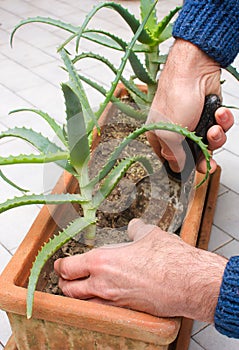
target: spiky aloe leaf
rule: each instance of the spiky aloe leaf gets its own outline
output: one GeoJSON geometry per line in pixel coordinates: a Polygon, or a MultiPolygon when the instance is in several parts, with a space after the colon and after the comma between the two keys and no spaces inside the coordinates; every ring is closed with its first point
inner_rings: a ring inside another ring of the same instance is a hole
{"type": "Polygon", "coordinates": [[[232,77],[233,75],[235,79],[239,80],[239,73],[236,68],[231,65],[229,65],[226,69],[228,72],[232,74],[232,77]]]}
{"type": "Polygon", "coordinates": [[[63,133],[62,128],[49,114],[44,112],[40,110],[27,108],[23,108],[21,109],[17,109],[10,112],[9,114],[12,114],[20,112],[32,112],[40,116],[48,123],[51,128],[66,147],[67,147],[67,142],[63,133]]]}
{"type": "MultiPolygon", "coordinates": [[[[155,84],[155,82],[146,69],[135,53],[133,49],[132,49],[130,53],[128,58],[134,73],[137,77],[139,79],[143,82],[147,84],[155,84]]],[[[123,40],[119,37],[111,33],[105,32],[103,32],[105,36],[109,36],[108,37],[113,39],[115,42],[119,44],[123,51],[127,51],[126,50],[128,46],[128,43],[123,40]]]]}
{"type": "MultiPolygon", "coordinates": [[[[69,164],[64,161],[61,161],[61,159],[67,159],[67,155],[59,158],[59,155],[62,151],[64,153],[65,151],[55,144],[51,142],[48,138],[37,132],[31,129],[28,129],[24,127],[20,128],[16,127],[15,128],[9,129],[0,133],[0,139],[7,137],[16,137],[24,140],[28,142],[34,146],[41,154],[40,158],[43,159],[43,154],[50,155],[50,157],[45,157],[52,160],[50,161],[54,162],[55,161],[52,156],[54,153],[58,154],[56,158],[56,163],[61,167],[69,172],[73,174],[75,173],[73,168],[69,164]]],[[[21,157],[19,155],[19,161],[15,160],[19,163],[23,163],[23,161],[20,161],[21,157]]],[[[14,164],[12,157],[9,164],[14,164]]],[[[26,156],[26,161],[28,157],[29,161],[31,158],[30,156],[26,156]]],[[[3,165],[3,157],[1,157],[1,161],[3,165]]],[[[34,161],[30,161],[31,163],[34,161]]]]}
{"type": "Polygon", "coordinates": [[[99,128],[98,124],[94,113],[90,105],[88,100],[84,89],[78,74],[75,68],[66,51],[64,49],[60,51],[61,56],[64,62],[66,68],[69,74],[71,85],[70,89],[72,90],[79,100],[81,107],[81,112],[79,113],[83,113],[83,115],[85,122],[87,133],[91,132],[95,125],[98,130],[99,128]]]}
{"type": "Polygon", "coordinates": [[[89,226],[95,223],[95,222],[84,217],[81,217],[74,220],[66,229],[59,233],[59,235],[55,236],[46,243],[39,252],[33,265],[29,279],[28,289],[27,294],[27,318],[30,319],[32,315],[33,304],[34,300],[34,294],[36,287],[37,282],[41,271],[46,261],[61,247],[77,234],[89,226]]]}
{"type": "MultiPolygon", "coordinates": [[[[74,63],[75,63],[80,60],[86,58],[90,58],[95,59],[103,63],[108,66],[115,75],[117,74],[117,69],[108,59],[101,55],[92,53],[90,52],[84,52],[79,55],[78,55],[71,61],[74,63]]],[[[128,90],[132,91],[138,98],[140,98],[142,104],[144,103],[148,103],[147,96],[147,95],[140,90],[135,84],[130,82],[129,80],[124,78],[122,74],[121,79],[121,81],[125,86],[128,90]]]]}
{"type": "MultiPolygon", "coordinates": [[[[157,25],[157,18],[156,9],[154,9],[149,17],[147,22],[146,24],[146,28],[148,29],[150,33],[154,31],[157,25]]],[[[143,20],[147,14],[149,9],[149,5],[152,5],[154,2],[154,0],[141,0],[140,2],[140,6],[141,20],[143,20]]]]}
{"type": "Polygon", "coordinates": [[[84,166],[86,166],[86,163],[89,159],[90,151],[87,134],[85,122],[84,118],[82,114],[82,108],[81,101],[69,85],[65,84],[62,84],[62,89],[64,94],[66,107],[67,121],[67,128],[68,140],[70,152],[70,160],[71,164],[77,172],[80,175],[84,166]]]}
{"type": "Polygon", "coordinates": [[[154,7],[155,7],[158,0],[156,0],[154,4],[150,9],[147,16],[145,18],[138,28],[134,36],[129,44],[121,61],[121,63],[116,76],[114,80],[111,85],[111,87],[106,96],[105,100],[101,105],[99,110],[96,115],[101,115],[105,109],[107,105],[111,99],[114,92],[119,81],[126,64],[130,54],[138,38],[144,27],[147,20],[150,15],[151,11],[153,11],[154,7]]]}
{"type": "Polygon", "coordinates": [[[6,157],[1,157],[0,155],[0,165],[24,164],[37,163],[48,163],[52,162],[59,163],[60,160],[64,160],[66,161],[60,163],[63,164],[64,162],[64,167],[62,164],[63,169],[68,168],[66,164],[69,157],[69,153],[65,151],[59,151],[55,153],[39,154],[21,154],[14,156],[15,155],[10,155],[6,157]]]}
{"type": "MultiPolygon", "coordinates": [[[[106,47],[119,51],[124,51],[122,47],[114,40],[110,38],[109,33],[108,33],[102,30],[90,29],[86,29],[82,35],[83,38],[99,44],[106,47]]],[[[133,49],[134,52],[150,52],[150,48],[147,44],[142,44],[136,43],[133,49]]]]}
{"type": "MultiPolygon", "coordinates": [[[[140,23],[138,19],[136,19],[134,15],[130,13],[127,9],[123,7],[119,4],[112,2],[105,2],[97,5],[93,7],[93,8],[87,15],[84,21],[77,34],[77,35],[72,35],[70,39],[71,40],[76,36],[77,36],[76,49],[78,52],[79,42],[79,41],[88,24],[92,18],[100,9],[108,7],[118,12],[127,23],[130,27],[134,34],[135,34],[140,26],[140,23]]],[[[145,44],[151,44],[152,40],[145,29],[143,27],[138,37],[139,41],[145,44]]],[[[60,49],[66,45],[69,41],[70,40],[67,40],[60,49]]]]}
{"type": "Polygon", "coordinates": [[[169,23],[167,26],[160,35],[159,40],[159,44],[171,38],[172,37],[173,25],[174,25],[173,23],[169,23]]]}
{"type": "Polygon", "coordinates": [[[165,64],[168,56],[167,54],[163,55],[160,55],[156,58],[158,59],[151,61],[154,63],[161,64],[165,64]]]}
{"type": "Polygon", "coordinates": [[[26,24],[40,22],[38,23],[43,23],[57,27],[65,30],[71,33],[76,33],[79,31],[79,27],[75,26],[72,25],[59,20],[54,19],[47,17],[35,16],[37,17],[32,17],[25,20],[20,21],[18,25],[16,26],[15,27],[11,34],[10,40],[11,46],[12,44],[14,35],[17,30],[22,26],[26,24]]]}
{"type": "Polygon", "coordinates": [[[175,132],[185,137],[187,137],[197,144],[200,148],[204,156],[206,161],[207,169],[205,176],[201,182],[196,186],[199,186],[207,180],[211,168],[210,163],[211,154],[208,151],[207,145],[203,143],[202,138],[197,136],[194,132],[189,131],[188,129],[176,124],[170,123],[161,122],[145,125],[137,129],[126,137],[124,139],[114,150],[107,161],[105,165],[101,170],[96,177],[91,180],[91,185],[95,184],[101,179],[102,179],[111,171],[124,148],[133,140],[142,134],[148,131],[153,130],[163,130],[175,132]]]}
{"type": "Polygon", "coordinates": [[[2,213],[13,208],[15,208],[21,206],[33,204],[54,204],[75,203],[79,203],[79,204],[87,202],[87,200],[80,195],[78,194],[74,194],[65,193],[61,194],[38,194],[24,195],[19,197],[15,197],[11,199],[9,199],[2,203],[0,203],[0,213],[2,213]]]}
{"type": "Polygon", "coordinates": [[[119,182],[126,172],[134,163],[139,162],[145,167],[148,172],[148,173],[152,173],[153,169],[150,162],[146,157],[140,156],[137,156],[129,158],[123,160],[116,166],[115,166],[106,178],[93,198],[93,205],[97,209],[99,206],[103,201],[109,195],[119,182]]]}
{"type": "Polygon", "coordinates": [[[14,183],[8,178],[4,175],[2,171],[0,169],[0,177],[11,186],[22,192],[28,192],[29,190],[24,189],[14,183]]]}
{"type": "Polygon", "coordinates": [[[20,127],[14,127],[16,128],[9,129],[0,133],[0,139],[7,137],[15,137],[20,138],[28,142],[41,152],[48,153],[52,152],[63,151],[61,148],[52,142],[46,137],[39,133],[31,129],[28,129],[24,127],[18,128],[20,127]]]}
{"type": "MultiPolygon", "coordinates": [[[[145,121],[147,117],[148,113],[146,111],[142,110],[137,110],[129,105],[123,102],[118,98],[117,98],[113,95],[112,94],[111,102],[119,109],[124,113],[130,117],[131,117],[137,120],[145,121]]],[[[107,91],[105,88],[94,81],[80,74],[79,75],[80,79],[85,82],[89,85],[94,88],[104,96],[106,95],[107,91]]]]}
{"type": "Polygon", "coordinates": [[[153,31],[152,35],[155,41],[159,42],[161,41],[160,37],[163,32],[166,28],[169,23],[174,16],[174,15],[183,7],[179,6],[169,12],[169,14],[164,17],[162,21],[158,23],[157,28],[156,26],[154,33],[153,31]]]}

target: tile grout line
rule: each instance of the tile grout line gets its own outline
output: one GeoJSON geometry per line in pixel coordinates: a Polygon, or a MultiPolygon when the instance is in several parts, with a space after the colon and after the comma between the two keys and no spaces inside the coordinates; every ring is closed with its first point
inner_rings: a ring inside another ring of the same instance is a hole
{"type": "MultiPolygon", "coordinates": [[[[202,346],[199,342],[195,340],[193,336],[191,338],[193,339],[196,344],[200,346],[203,350],[209,350],[211,349],[207,349],[202,346]]],[[[199,331],[198,333],[200,333],[199,331]]]]}
{"type": "Polygon", "coordinates": [[[0,244],[4,250],[5,249],[12,257],[14,255],[12,253],[1,241],[0,244]]]}
{"type": "Polygon", "coordinates": [[[237,241],[238,243],[239,241],[239,240],[226,231],[222,228],[214,223],[213,222],[213,226],[214,226],[221,231],[226,234],[231,238],[230,242],[226,242],[229,243],[233,240],[237,241]]]}

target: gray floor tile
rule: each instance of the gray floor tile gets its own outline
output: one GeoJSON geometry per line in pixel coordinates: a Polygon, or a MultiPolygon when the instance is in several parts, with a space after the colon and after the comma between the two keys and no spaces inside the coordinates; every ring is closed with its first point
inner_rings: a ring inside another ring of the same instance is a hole
{"type": "MultiPolygon", "coordinates": [[[[59,43],[59,37],[53,33],[52,32],[50,36],[48,29],[47,31],[47,26],[42,26],[31,24],[27,24],[29,25],[22,26],[16,33],[14,39],[14,41],[18,40],[18,38],[22,39],[22,40],[31,44],[35,47],[43,49],[48,47],[51,45],[55,45],[56,48],[59,43]]],[[[19,23],[17,22],[16,21],[15,25],[19,23]]]]}
{"type": "Polygon", "coordinates": [[[208,250],[210,251],[214,251],[217,249],[218,249],[231,241],[232,241],[232,237],[227,234],[221,230],[217,227],[213,225],[212,227],[210,240],[209,243],[208,250]]]}
{"type": "Polygon", "coordinates": [[[219,196],[229,191],[229,189],[223,185],[221,183],[219,186],[218,196],[219,196]]]}
{"type": "Polygon", "coordinates": [[[31,10],[35,8],[34,7],[30,2],[28,3],[24,1],[20,0],[9,1],[7,0],[2,0],[0,4],[1,9],[3,9],[13,14],[13,13],[17,13],[19,16],[22,15],[31,10]]]}
{"type": "Polygon", "coordinates": [[[33,106],[8,88],[0,84],[0,93],[1,97],[4,101],[4,103],[0,105],[0,120],[3,124],[7,125],[7,121],[8,121],[15,118],[8,116],[9,112],[15,109],[22,108],[32,108],[33,106]]]}
{"type": "Polygon", "coordinates": [[[0,243],[0,257],[1,255],[0,264],[0,274],[1,274],[7,264],[10,260],[12,256],[9,252],[10,251],[7,251],[0,243]]]}
{"type": "Polygon", "coordinates": [[[49,1],[47,0],[40,0],[42,1],[36,0],[38,1],[34,1],[34,5],[39,8],[44,10],[48,12],[51,12],[55,14],[55,18],[57,16],[65,16],[68,14],[72,13],[74,10],[71,5],[69,2],[69,4],[65,3],[55,0],[51,0],[50,10],[49,7],[49,1]]]}
{"type": "Polygon", "coordinates": [[[9,251],[13,250],[18,247],[21,242],[30,228],[36,216],[39,212],[39,208],[35,205],[31,205],[31,206],[15,208],[1,214],[0,219],[0,225],[1,229],[0,236],[0,241],[9,251]]]}
{"type": "Polygon", "coordinates": [[[55,61],[53,56],[49,54],[47,54],[41,50],[41,47],[37,48],[34,47],[30,44],[21,40],[19,38],[14,41],[14,44],[12,48],[9,43],[2,45],[0,45],[0,50],[3,52],[4,56],[16,62],[21,62],[21,65],[28,69],[44,64],[49,63],[55,61]]]}
{"type": "Polygon", "coordinates": [[[238,229],[239,225],[239,217],[238,213],[239,201],[239,195],[231,191],[229,191],[218,198],[215,212],[214,223],[217,227],[221,229],[230,235],[238,239],[239,237],[239,233],[238,229]]]}
{"type": "Polygon", "coordinates": [[[239,346],[239,340],[233,339],[231,339],[225,336],[220,334],[215,330],[214,326],[210,325],[210,326],[206,328],[192,338],[199,344],[199,345],[208,350],[223,350],[227,349],[234,350],[238,350],[239,346]]]}
{"type": "Polygon", "coordinates": [[[220,248],[215,251],[217,253],[229,259],[230,257],[234,256],[239,255],[239,242],[235,240],[232,240],[232,241],[227,244],[226,244],[220,248]]]}
{"type": "Polygon", "coordinates": [[[194,321],[193,324],[192,332],[192,336],[196,334],[208,326],[209,325],[205,322],[199,321],[194,321]]]}
{"type": "Polygon", "coordinates": [[[223,91],[224,91],[235,96],[236,98],[238,95],[238,82],[229,72],[224,69],[222,71],[222,77],[221,75],[222,80],[226,80],[225,81],[223,84],[223,91]]]}
{"type": "Polygon", "coordinates": [[[204,350],[204,348],[202,347],[192,339],[191,339],[188,350],[204,350]]]}
{"type": "Polygon", "coordinates": [[[234,191],[238,193],[239,193],[239,183],[238,179],[239,167],[239,158],[238,156],[233,154],[226,150],[224,150],[214,155],[214,158],[218,164],[222,167],[221,182],[225,186],[230,188],[234,191]]]}
{"type": "Polygon", "coordinates": [[[42,110],[46,112],[51,116],[55,118],[59,122],[65,122],[65,107],[62,93],[60,89],[46,82],[44,82],[36,86],[23,90],[19,92],[19,96],[27,100],[28,102],[33,104],[37,108],[42,110]]]}
{"type": "Polygon", "coordinates": [[[3,70],[1,70],[1,84],[10,89],[10,90],[15,92],[24,90],[25,89],[29,89],[29,88],[38,86],[44,83],[44,80],[40,78],[36,75],[28,70],[28,69],[23,67],[19,64],[10,60],[3,70]]]}
{"type": "Polygon", "coordinates": [[[35,67],[34,68],[34,72],[42,77],[47,81],[59,88],[61,82],[68,81],[68,77],[66,72],[60,67],[60,61],[59,64],[54,60],[53,62],[42,64],[35,67]]]}
{"type": "Polygon", "coordinates": [[[11,335],[11,329],[6,313],[1,310],[0,311],[0,340],[3,345],[7,345],[6,344],[8,340],[11,335]]]}
{"type": "Polygon", "coordinates": [[[12,30],[17,23],[21,20],[21,16],[17,14],[17,12],[14,14],[5,10],[2,8],[0,8],[1,27],[4,30],[12,30]]]}
{"type": "MultiPolygon", "coordinates": [[[[224,144],[224,148],[230,152],[231,152],[239,156],[238,138],[239,132],[239,125],[234,125],[227,133],[227,141],[225,145],[224,144]]],[[[239,159],[238,162],[239,164],[239,159]]]]}

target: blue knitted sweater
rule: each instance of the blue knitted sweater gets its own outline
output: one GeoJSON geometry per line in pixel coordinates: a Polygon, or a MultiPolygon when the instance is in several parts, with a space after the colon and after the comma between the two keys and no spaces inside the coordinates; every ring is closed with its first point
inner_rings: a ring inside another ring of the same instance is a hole
{"type": "MultiPolygon", "coordinates": [[[[186,0],[173,29],[173,37],[180,38],[189,41],[196,45],[223,67],[227,67],[234,59],[239,51],[239,0],[186,0]]],[[[216,329],[221,333],[230,337],[239,338],[239,256],[235,256],[230,259],[225,269],[224,274],[214,318],[216,329]]]]}
{"type": "Polygon", "coordinates": [[[222,66],[225,67],[231,64],[239,51],[239,0],[185,0],[184,5],[174,26],[173,31],[173,36],[181,38],[191,42],[196,45],[222,66]]]}

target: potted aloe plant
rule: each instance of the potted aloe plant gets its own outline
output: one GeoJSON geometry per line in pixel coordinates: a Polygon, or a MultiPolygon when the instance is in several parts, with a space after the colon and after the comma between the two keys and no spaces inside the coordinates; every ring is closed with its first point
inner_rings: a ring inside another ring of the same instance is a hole
{"type": "MultiPolygon", "coordinates": [[[[0,164],[3,169],[0,174],[5,181],[16,187],[4,174],[4,165],[12,165],[22,163],[42,163],[55,162],[65,171],[53,194],[28,194],[8,200],[0,204],[0,213],[18,206],[33,204],[55,204],[50,214],[45,206],[11,262],[1,277],[0,306],[9,313],[9,318],[13,329],[18,350],[29,349],[58,349],[62,347],[76,349],[108,348],[113,349],[129,349],[133,347],[139,349],[166,349],[176,336],[179,328],[179,320],[165,320],[128,310],[120,309],[115,312],[115,308],[102,305],[92,305],[88,302],[51,295],[47,295],[35,290],[40,273],[48,259],[69,240],[84,230],[86,245],[94,246],[97,218],[97,210],[101,204],[110,194],[133,163],[140,162],[149,174],[153,171],[150,162],[144,155],[136,155],[120,159],[121,152],[133,140],[147,131],[157,129],[167,130],[181,134],[199,145],[207,161],[207,174],[198,182],[199,187],[208,178],[210,169],[210,155],[201,139],[181,126],[167,123],[143,124],[156,90],[158,73],[166,58],[160,55],[159,44],[171,36],[171,20],[180,8],[173,9],[162,21],[158,22],[155,7],[157,1],[141,0],[141,22],[119,4],[112,2],[98,4],[90,12],[81,26],[73,26],[54,19],[39,17],[32,18],[22,21],[13,31],[11,41],[16,30],[27,23],[38,22],[56,26],[71,33],[70,37],[59,46],[58,50],[69,76],[69,81],[61,84],[66,106],[66,122],[63,127],[44,111],[24,109],[26,112],[36,113],[44,119],[55,133],[62,146],[58,146],[59,142],[54,143],[35,131],[25,128],[14,128],[1,132],[0,138],[15,137],[25,140],[37,148],[40,154],[0,157],[0,164]],[[129,116],[142,121],[142,126],[127,135],[119,145],[113,149],[108,159],[95,176],[91,177],[89,173],[93,135],[100,134],[99,119],[108,107],[109,101],[129,116]],[[127,43],[115,35],[99,30],[88,30],[88,24],[97,11],[106,6],[119,13],[132,30],[132,40],[127,43]],[[108,91],[77,71],[75,64],[86,57],[96,59],[106,64],[116,75],[108,91]],[[123,53],[120,66],[116,68],[104,57],[88,52],[78,52],[80,41],[82,37],[123,53]],[[62,214],[69,203],[80,205],[82,209],[82,215],[69,222],[64,229],[57,233],[58,216],[62,214]],[[105,99],[97,111],[93,112],[81,82],[85,82],[104,94],[105,99]],[[123,83],[136,104],[136,109],[122,102],[114,93],[119,81],[123,83]],[[130,79],[124,78],[124,69],[127,62],[131,64],[134,74],[130,79]],[[73,57],[67,50],[67,43],[76,39],[76,49],[73,57]],[[135,77],[147,85],[147,93],[141,91],[134,81],[135,77]],[[138,58],[137,53],[144,53],[146,61],[145,67],[138,58]],[[36,241],[32,238],[40,231],[41,235],[36,241]],[[61,183],[63,179],[67,181],[63,188],[61,183]],[[81,192],[74,193],[78,185],[81,192]],[[48,216],[44,219],[46,212],[48,216]]],[[[238,74],[232,69],[233,75],[238,74]]]]}

